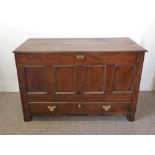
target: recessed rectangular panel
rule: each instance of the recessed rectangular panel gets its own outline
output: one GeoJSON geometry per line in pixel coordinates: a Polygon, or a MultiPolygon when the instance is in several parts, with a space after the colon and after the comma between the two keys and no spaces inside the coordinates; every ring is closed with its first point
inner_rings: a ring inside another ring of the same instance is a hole
{"type": "Polygon", "coordinates": [[[103,94],[105,89],[105,85],[106,71],[106,65],[85,65],[84,68],[84,93],[87,94],[103,94]]]}
{"type": "Polygon", "coordinates": [[[54,73],[55,79],[54,77],[55,85],[55,93],[58,94],[75,94],[76,92],[76,74],[75,76],[76,72],[75,67],[74,65],[55,65],[54,68],[54,73]]]}
{"type": "Polygon", "coordinates": [[[114,78],[113,83],[114,81],[113,86],[113,92],[118,93],[131,93],[132,91],[133,86],[134,82],[135,66],[136,65],[124,65],[120,64],[122,65],[115,65],[114,70],[114,78]]]}
{"type": "Polygon", "coordinates": [[[27,94],[47,94],[47,90],[46,77],[46,67],[44,66],[39,66],[35,65],[33,66],[25,66],[24,69],[25,74],[26,86],[26,90],[27,94]]]}

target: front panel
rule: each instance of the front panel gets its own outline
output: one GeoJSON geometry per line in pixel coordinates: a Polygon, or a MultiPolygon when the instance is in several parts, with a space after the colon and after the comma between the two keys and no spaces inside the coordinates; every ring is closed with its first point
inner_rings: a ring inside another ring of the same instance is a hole
{"type": "Polygon", "coordinates": [[[136,65],[132,64],[116,64],[118,65],[114,65],[114,69],[113,82],[113,93],[132,93],[134,86],[134,79],[136,72],[136,65]]]}
{"type": "Polygon", "coordinates": [[[74,65],[56,65],[52,66],[54,67],[54,82],[55,92],[53,93],[58,94],[76,94],[77,77],[76,73],[77,75],[76,66],[74,65]]]}
{"type": "Polygon", "coordinates": [[[33,65],[31,66],[24,66],[25,81],[26,85],[26,94],[48,94],[48,90],[47,75],[47,70],[45,66],[43,65],[33,65]]]}
{"type": "Polygon", "coordinates": [[[134,80],[136,73],[136,63],[137,55],[128,53],[122,54],[113,54],[89,53],[82,54],[82,57],[75,58],[77,55],[73,53],[67,54],[44,54],[39,56],[38,54],[34,55],[28,54],[20,54],[16,56],[17,62],[17,67],[20,66],[20,72],[23,77],[22,82],[24,85],[24,89],[25,97],[27,101],[36,101],[71,102],[102,102],[106,101],[111,102],[117,101],[122,102],[132,102],[132,91],[133,93],[135,83],[134,80]],[[126,60],[124,59],[129,58],[126,60]]]}
{"type": "Polygon", "coordinates": [[[106,72],[107,68],[106,65],[84,65],[84,87],[83,85],[84,92],[82,93],[87,94],[104,94],[105,90],[106,80],[106,72]]]}

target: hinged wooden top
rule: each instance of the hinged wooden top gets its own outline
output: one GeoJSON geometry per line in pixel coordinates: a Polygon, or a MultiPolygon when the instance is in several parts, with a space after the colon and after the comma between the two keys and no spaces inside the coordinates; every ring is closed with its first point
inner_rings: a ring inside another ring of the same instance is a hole
{"type": "Polygon", "coordinates": [[[51,53],[64,52],[62,53],[71,52],[144,52],[148,51],[146,50],[128,38],[60,38],[47,39],[39,38],[35,38],[33,39],[29,39],[27,40],[13,52],[18,53],[51,53]]]}

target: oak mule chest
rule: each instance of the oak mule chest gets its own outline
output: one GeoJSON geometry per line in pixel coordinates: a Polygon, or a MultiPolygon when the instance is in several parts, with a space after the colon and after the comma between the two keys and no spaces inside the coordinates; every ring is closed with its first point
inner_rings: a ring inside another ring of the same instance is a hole
{"type": "Polygon", "coordinates": [[[129,121],[133,121],[135,118],[136,107],[142,70],[144,55],[146,50],[141,47],[128,38],[95,38],[89,39],[85,38],[71,39],[73,38],[63,39],[41,39],[29,39],[26,41],[14,51],[18,76],[23,112],[25,121],[30,121],[33,115],[38,114],[61,115],[125,115],[129,121]]]}

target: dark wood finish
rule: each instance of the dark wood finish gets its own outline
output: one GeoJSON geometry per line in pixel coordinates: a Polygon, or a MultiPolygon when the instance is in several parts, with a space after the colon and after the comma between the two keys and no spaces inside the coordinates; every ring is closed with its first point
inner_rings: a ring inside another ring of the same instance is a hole
{"type": "Polygon", "coordinates": [[[114,81],[113,86],[113,91],[116,93],[120,93],[120,92],[124,93],[122,92],[126,93],[128,92],[128,93],[132,92],[133,88],[134,77],[135,73],[135,65],[131,64],[131,65],[118,64],[120,65],[115,65],[114,68],[114,76],[113,83],[114,81]]]}
{"type": "Polygon", "coordinates": [[[37,66],[25,66],[24,68],[26,83],[26,88],[27,94],[47,94],[47,79],[46,81],[47,75],[47,70],[45,66],[41,66],[37,65],[39,66],[35,65],[37,66]]]}
{"type": "Polygon", "coordinates": [[[129,121],[133,121],[135,117],[136,107],[138,96],[139,88],[144,57],[146,50],[127,38],[109,38],[105,39],[30,39],[27,41],[14,51],[15,53],[16,62],[21,98],[24,117],[24,121],[30,121],[33,114],[67,115],[65,114],[74,115],[120,115],[118,114],[126,115],[129,121]],[[54,108],[53,112],[49,107],[54,108]]]}
{"type": "Polygon", "coordinates": [[[105,86],[106,74],[106,65],[84,65],[84,89],[83,87],[84,91],[84,94],[103,94],[105,90],[105,86]],[[96,82],[93,82],[94,81],[96,82]]]}
{"type": "Polygon", "coordinates": [[[17,53],[52,53],[65,52],[63,53],[70,52],[104,52],[129,52],[141,52],[146,51],[146,50],[138,45],[130,39],[128,38],[83,38],[65,38],[45,39],[37,38],[35,39],[29,39],[25,42],[19,47],[14,51],[17,53]]]}
{"type": "Polygon", "coordinates": [[[54,76],[55,92],[57,94],[76,94],[76,69],[74,65],[72,66],[64,65],[60,65],[58,66],[54,66],[54,76]],[[68,82],[66,82],[66,79],[68,79],[68,82]]]}
{"type": "Polygon", "coordinates": [[[71,104],[65,103],[38,103],[32,102],[34,103],[28,103],[30,108],[31,113],[36,114],[45,114],[58,115],[62,115],[66,114],[71,115],[119,115],[117,114],[127,115],[127,114],[129,110],[130,104],[128,103],[113,103],[112,106],[108,112],[103,109],[102,106],[105,105],[110,105],[107,103],[108,104],[102,103],[69,103],[71,104]],[[54,111],[49,111],[47,107],[48,106],[49,106],[52,105],[56,106],[56,107],[54,111]],[[80,104],[80,109],[79,107],[80,104]]]}

